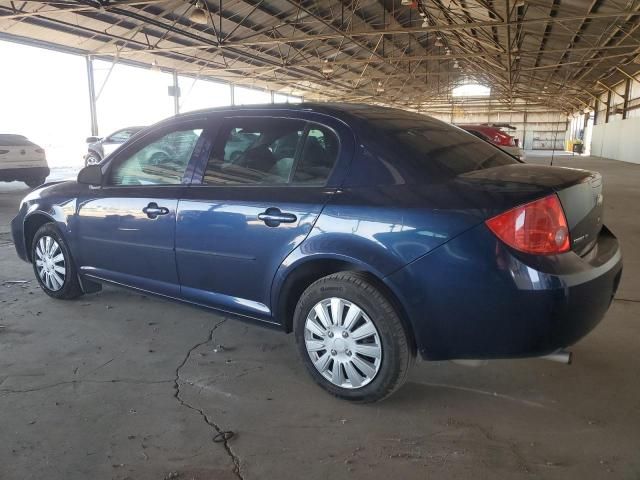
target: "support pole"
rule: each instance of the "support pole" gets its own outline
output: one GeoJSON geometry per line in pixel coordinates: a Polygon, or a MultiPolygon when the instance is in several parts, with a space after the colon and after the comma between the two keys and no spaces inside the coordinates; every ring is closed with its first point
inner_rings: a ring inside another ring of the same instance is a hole
{"type": "Polygon", "coordinates": [[[625,90],[623,108],[623,119],[627,119],[628,117],[629,108],[629,104],[631,92],[632,80],[631,78],[627,78],[626,81],[625,86],[625,90]]]}
{"type": "Polygon", "coordinates": [[[236,105],[235,100],[235,86],[232,84],[230,84],[230,89],[231,105],[234,106],[236,105]]]}
{"type": "Polygon", "coordinates": [[[173,77],[173,90],[174,96],[173,94],[174,104],[174,114],[177,115],[180,113],[180,91],[178,81],[178,74],[176,70],[174,70],[172,75],[173,77]]]}
{"type": "Polygon", "coordinates": [[[87,78],[88,82],[89,98],[90,113],[91,129],[91,136],[98,136],[98,124],[96,104],[95,95],[95,88],[93,66],[92,60],[91,56],[86,56],[87,78]]]}

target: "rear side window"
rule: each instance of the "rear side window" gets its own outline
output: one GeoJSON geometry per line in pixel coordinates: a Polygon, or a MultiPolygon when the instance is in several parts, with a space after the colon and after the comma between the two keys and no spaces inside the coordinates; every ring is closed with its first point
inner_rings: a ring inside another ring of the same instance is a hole
{"type": "Polygon", "coordinates": [[[301,147],[305,130],[306,122],[300,120],[271,118],[234,118],[226,121],[220,131],[203,178],[203,183],[210,185],[270,185],[285,184],[289,182],[294,166],[295,159],[301,147]]]}
{"type": "Polygon", "coordinates": [[[328,179],[338,156],[339,144],[337,136],[332,131],[325,127],[317,125],[311,124],[306,137],[303,148],[295,169],[292,181],[293,184],[310,185],[324,185],[328,179]]]}

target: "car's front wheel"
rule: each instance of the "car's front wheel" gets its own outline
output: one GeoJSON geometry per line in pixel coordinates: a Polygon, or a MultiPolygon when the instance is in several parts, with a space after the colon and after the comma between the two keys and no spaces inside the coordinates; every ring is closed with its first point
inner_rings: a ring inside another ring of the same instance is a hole
{"type": "Polygon", "coordinates": [[[83,294],[76,270],[72,260],[68,246],[53,223],[46,223],[37,230],[32,242],[31,256],[34,270],[39,285],[46,294],[57,299],[73,299],[83,294]]]}
{"type": "Polygon", "coordinates": [[[331,394],[347,400],[364,403],[378,401],[390,395],[403,384],[414,358],[409,337],[396,310],[389,299],[365,275],[355,272],[340,272],[320,279],[307,288],[298,302],[294,316],[294,329],[300,354],[307,369],[316,382],[331,394]]]}

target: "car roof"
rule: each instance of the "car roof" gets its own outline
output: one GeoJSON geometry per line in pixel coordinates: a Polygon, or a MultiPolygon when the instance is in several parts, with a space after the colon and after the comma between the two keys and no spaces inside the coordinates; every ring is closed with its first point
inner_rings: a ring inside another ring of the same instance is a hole
{"type": "MultiPolygon", "coordinates": [[[[388,107],[371,105],[354,103],[334,103],[330,102],[324,103],[304,102],[300,103],[260,104],[216,107],[191,111],[179,114],[172,118],[181,118],[188,117],[192,115],[200,115],[210,113],[235,112],[249,111],[253,112],[260,111],[269,111],[273,110],[278,111],[286,110],[291,111],[312,112],[331,115],[340,118],[346,116],[359,116],[364,113],[406,112],[402,110],[388,107]]],[[[405,113],[412,114],[410,111],[405,113]]]]}
{"type": "Polygon", "coordinates": [[[147,127],[144,126],[130,126],[126,127],[123,127],[116,130],[112,132],[112,134],[115,133],[125,130],[138,130],[138,131],[143,129],[147,127]]]}

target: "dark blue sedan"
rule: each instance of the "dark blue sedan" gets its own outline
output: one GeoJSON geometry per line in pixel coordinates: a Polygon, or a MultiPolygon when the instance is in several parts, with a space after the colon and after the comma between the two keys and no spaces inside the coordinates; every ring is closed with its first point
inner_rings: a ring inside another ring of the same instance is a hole
{"type": "Polygon", "coordinates": [[[106,282],[227,313],[295,334],[300,354],[312,377],[327,391],[342,398],[364,402],[382,399],[401,386],[417,353],[428,360],[505,358],[548,355],[577,342],[602,319],[618,286],[622,265],[618,240],[602,223],[603,203],[601,175],[583,170],[527,165],[465,131],[425,116],[397,110],[360,105],[304,104],[293,106],[260,106],[199,111],[171,118],[139,133],[101,164],[84,168],[75,182],[48,184],[27,195],[11,225],[18,255],[33,264],[35,275],[46,295],[65,300],[98,290],[106,282]]]}

